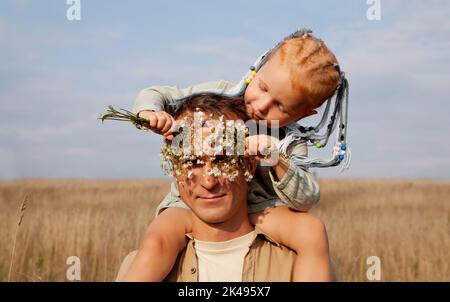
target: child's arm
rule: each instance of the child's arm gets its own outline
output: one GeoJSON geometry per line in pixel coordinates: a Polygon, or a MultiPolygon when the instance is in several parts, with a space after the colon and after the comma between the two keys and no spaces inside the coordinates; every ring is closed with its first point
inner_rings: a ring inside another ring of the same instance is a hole
{"type": "MultiPolygon", "coordinates": [[[[320,197],[319,185],[312,173],[304,170],[283,157],[279,156],[278,161],[271,168],[269,174],[274,189],[276,193],[288,207],[298,211],[308,212],[318,201],[320,197]]],[[[248,154],[256,154],[267,148],[272,149],[277,146],[277,140],[270,136],[264,135],[255,135],[247,138],[247,150],[248,154]]],[[[305,141],[297,141],[288,148],[287,153],[288,157],[292,155],[307,156],[307,146],[305,141]]]]}
{"type": "Polygon", "coordinates": [[[293,271],[293,281],[335,281],[338,277],[331,264],[330,260],[328,239],[325,226],[319,219],[308,213],[293,211],[284,206],[268,209],[263,212],[258,212],[250,215],[251,222],[258,228],[274,240],[295,251],[297,255],[293,271]]]}
{"type": "Polygon", "coordinates": [[[127,271],[119,281],[163,281],[165,277],[169,274],[175,262],[178,255],[186,245],[186,239],[185,234],[191,232],[191,211],[186,209],[174,208],[167,208],[151,223],[149,227],[138,251],[130,265],[129,268],[123,268],[127,271]]]}
{"type": "Polygon", "coordinates": [[[221,81],[204,83],[181,89],[174,86],[155,86],[143,89],[139,93],[135,101],[133,109],[133,113],[138,114],[142,111],[153,111],[158,112],[163,111],[167,111],[167,98],[175,101],[194,93],[207,92],[213,92],[222,93],[234,86],[233,84],[223,80],[221,81]]]}
{"type": "MultiPolygon", "coordinates": [[[[308,211],[320,200],[320,190],[319,185],[313,174],[310,172],[302,169],[291,162],[280,157],[278,163],[270,169],[274,172],[270,174],[274,188],[278,196],[291,208],[300,211],[308,211]]],[[[288,152],[288,156],[293,155],[293,154],[307,157],[307,149],[306,142],[300,140],[297,144],[292,146],[288,152]]]]}

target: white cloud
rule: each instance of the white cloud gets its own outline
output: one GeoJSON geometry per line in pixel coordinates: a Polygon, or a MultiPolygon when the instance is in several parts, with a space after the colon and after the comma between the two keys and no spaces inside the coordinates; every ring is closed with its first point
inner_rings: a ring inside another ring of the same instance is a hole
{"type": "Polygon", "coordinates": [[[182,43],[175,46],[177,53],[185,53],[205,56],[213,59],[219,62],[223,61],[232,63],[233,64],[243,64],[247,65],[252,64],[258,55],[250,55],[253,47],[250,42],[246,39],[238,37],[234,38],[211,38],[198,41],[193,41],[189,43],[182,43]]]}
{"type": "Polygon", "coordinates": [[[70,157],[92,157],[98,154],[98,153],[94,148],[82,147],[69,147],[64,150],[64,154],[70,157]]]}
{"type": "Polygon", "coordinates": [[[0,146],[0,178],[3,179],[13,178],[17,177],[17,168],[19,163],[16,160],[16,158],[14,154],[14,150],[4,148],[4,147],[0,146]]]}
{"type": "Polygon", "coordinates": [[[393,23],[378,27],[367,27],[348,28],[339,35],[345,45],[345,49],[342,54],[344,64],[348,72],[356,76],[363,75],[369,75],[384,76],[392,73],[404,75],[419,73],[427,69],[433,68],[438,71],[441,67],[440,63],[449,63],[450,43],[450,6],[448,2],[442,7],[429,7],[415,11],[412,15],[400,15],[393,23]],[[438,64],[433,66],[429,64],[438,64]]]}
{"type": "Polygon", "coordinates": [[[11,2],[15,8],[19,10],[23,10],[29,8],[33,1],[31,0],[13,0],[15,1],[11,1],[11,2]]]}
{"type": "Polygon", "coordinates": [[[56,138],[61,137],[69,137],[75,133],[83,129],[88,129],[89,127],[85,122],[81,121],[75,121],[66,123],[41,126],[42,125],[34,125],[30,124],[20,125],[11,125],[13,124],[5,125],[0,125],[0,137],[2,137],[2,141],[7,144],[11,139],[17,139],[34,144],[39,144],[48,143],[56,138]]]}
{"type": "MultiPolygon", "coordinates": [[[[411,78],[418,84],[417,88],[430,92],[430,97],[439,96],[450,96],[450,71],[446,72],[440,71],[431,72],[427,71],[412,75],[411,78]]],[[[448,98],[444,97],[442,98],[434,99],[432,102],[436,104],[448,102],[448,98]]]]}

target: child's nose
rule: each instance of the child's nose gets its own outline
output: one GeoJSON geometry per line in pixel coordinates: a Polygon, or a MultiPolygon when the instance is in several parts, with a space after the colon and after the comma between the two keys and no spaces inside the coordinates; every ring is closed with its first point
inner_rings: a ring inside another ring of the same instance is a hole
{"type": "Polygon", "coordinates": [[[266,97],[261,99],[260,100],[257,105],[257,109],[261,115],[266,115],[270,107],[271,103],[272,102],[270,97],[266,97]]]}

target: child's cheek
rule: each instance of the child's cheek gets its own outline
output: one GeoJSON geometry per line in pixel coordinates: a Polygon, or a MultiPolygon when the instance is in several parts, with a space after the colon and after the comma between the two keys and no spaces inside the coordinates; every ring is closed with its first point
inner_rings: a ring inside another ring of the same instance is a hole
{"type": "Polygon", "coordinates": [[[297,120],[293,118],[279,117],[278,119],[279,123],[279,127],[283,127],[291,123],[292,122],[298,121],[297,120]]]}
{"type": "Polygon", "coordinates": [[[255,89],[256,87],[254,83],[256,82],[252,81],[248,86],[245,91],[244,95],[244,99],[246,103],[250,103],[254,101],[257,97],[257,89],[255,89]]]}
{"type": "Polygon", "coordinates": [[[244,101],[245,103],[249,103],[250,102],[250,98],[251,94],[250,87],[247,87],[247,88],[244,93],[244,101]]]}

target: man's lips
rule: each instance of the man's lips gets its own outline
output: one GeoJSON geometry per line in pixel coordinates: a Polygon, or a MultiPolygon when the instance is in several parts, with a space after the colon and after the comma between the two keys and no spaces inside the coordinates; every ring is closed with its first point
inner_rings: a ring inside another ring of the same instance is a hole
{"type": "Polygon", "coordinates": [[[212,195],[203,196],[199,196],[196,198],[202,199],[208,201],[214,201],[220,199],[226,195],[226,193],[222,194],[212,195]]]}

